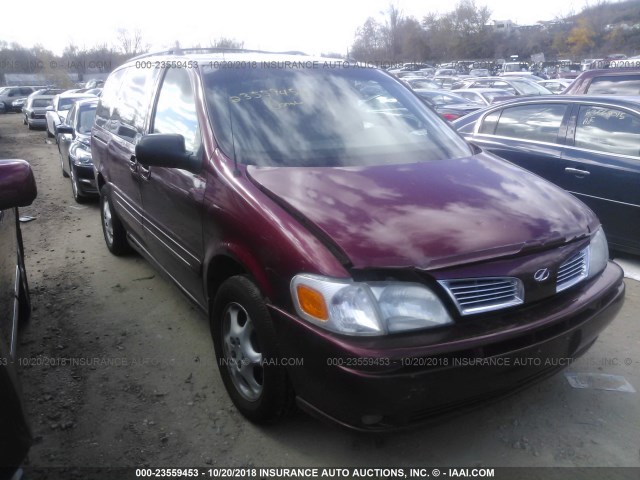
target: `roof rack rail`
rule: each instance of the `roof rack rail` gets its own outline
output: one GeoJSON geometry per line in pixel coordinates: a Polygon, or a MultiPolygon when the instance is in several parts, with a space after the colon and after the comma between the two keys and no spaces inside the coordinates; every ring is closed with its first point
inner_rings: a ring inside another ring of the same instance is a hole
{"type": "Polygon", "coordinates": [[[131,58],[129,61],[160,55],[182,55],[190,53],[267,53],[278,54],[301,55],[306,55],[306,53],[298,51],[290,51],[278,52],[259,50],[237,48],[215,47],[196,47],[192,48],[177,48],[161,51],[145,53],[131,58]]]}

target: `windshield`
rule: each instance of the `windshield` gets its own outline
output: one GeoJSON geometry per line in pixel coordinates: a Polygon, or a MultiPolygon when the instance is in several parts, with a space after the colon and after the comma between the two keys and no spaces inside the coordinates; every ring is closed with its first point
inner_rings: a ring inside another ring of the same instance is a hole
{"type": "Polygon", "coordinates": [[[76,128],[78,132],[82,134],[86,134],[90,133],[94,122],[96,111],[96,105],[91,105],[93,106],[83,108],[79,112],[77,120],[77,124],[76,128]]]}
{"type": "Polygon", "coordinates": [[[473,103],[477,103],[479,100],[473,100],[459,96],[459,95],[444,93],[440,91],[419,91],[415,93],[417,93],[421,96],[428,98],[433,104],[438,105],[466,104],[473,103]]]}
{"type": "Polygon", "coordinates": [[[66,98],[60,98],[58,102],[58,111],[66,111],[70,110],[73,105],[74,102],[83,97],[68,97],[66,98]]]}
{"type": "Polygon", "coordinates": [[[433,82],[429,80],[408,80],[407,82],[414,88],[438,88],[438,85],[433,82]]]}
{"type": "Polygon", "coordinates": [[[266,166],[350,166],[416,162],[469,156],[472,152],[463,139],[415,97],[410,90],[381,71],[367,68],[333,68],[274,69],[264,68],[205,70],[205,86],[217,140],[223,151],[233,159],[234,152],[239,163],[266,166]]]}
{"type": "Polygon", "coordinates": [[[517,63],[513,64],[512,62],[511,64],[507,63],[509,64],[504,64],[503,69],[504,72],[524,72],[528,71],[528,65],[523,63],[517,63]]]}
{"type": "Polygon", "coordinates": [[[519,92],[523,95],[544,95],[551,94],[551,91],[541,85],[533,82],[529,82],[525,80],[512,80],[511,85],[518,89],[519,92]]]}

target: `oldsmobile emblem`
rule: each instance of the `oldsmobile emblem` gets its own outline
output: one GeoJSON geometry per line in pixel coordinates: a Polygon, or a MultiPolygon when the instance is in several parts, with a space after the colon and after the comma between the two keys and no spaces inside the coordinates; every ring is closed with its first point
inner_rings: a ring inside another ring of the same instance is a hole
{"type": "Polygon", "coordinates": [[[548,279],[550,275],[550,272],[548,268],[538,269],[534,274],[534,279],[538,282],[542,282],[548,279]]]}

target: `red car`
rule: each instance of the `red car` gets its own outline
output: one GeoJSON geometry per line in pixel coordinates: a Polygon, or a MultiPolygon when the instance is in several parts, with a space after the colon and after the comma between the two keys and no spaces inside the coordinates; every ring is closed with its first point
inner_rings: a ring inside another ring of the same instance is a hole
{"type": "Polygon", "coordinates": [[[590,70],[585,71],[580,74],[563,93],[567,95],[579,95],[583,94],[594,95],[612,95],[635,96],[640,95],[640,64],[635,68],[622,68],[590,70]]]}
{"type": "Polygon", "coordinates": [[[24,410],[18,378],[17,362],[18,326],[27,320],[30,314],[30,298],[24,260],[24,253],[18,213],[18,207],[30,205],[38,194],[30,165],[24,160],[0,160],[0,433],[0,478],[11,478],[26,456],[32,441],[31,433],[24,410]]]}
{"type": "Polygon", "coordinates": [[[452,128],[397,79],[378,69],[332,60],[279,53],[185,51],[137,57],[110,74],[98,106],[90,141],[107,248],[118,256],[132,246],[169,277],[209,317],[219,370],[232,401],[249,420],[262,423],[279,419],[295,401],[307,411],[353,428],[375,430],[417,423],[430,416],[455,411],[524,386],[554,373],[570,358],[584,353],[622,306],[624,294],[621,268],[608,261],[607,243],[597,218],[584,204],[547,181],[466,143],[452,128]]]}

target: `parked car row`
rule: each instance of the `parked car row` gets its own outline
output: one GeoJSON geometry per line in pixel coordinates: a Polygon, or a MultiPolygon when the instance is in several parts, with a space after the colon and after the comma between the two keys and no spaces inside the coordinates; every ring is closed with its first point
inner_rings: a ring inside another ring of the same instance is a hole
{"type": "Polygon", "coordinates": [[[517,99],[493,106],[455,121],[454,125],[465,138],[480,147],[541,176],[570,192],[591,208],[602,222],[610,245],[617,250],[640,255],[640,97],[590,96],[577,96],[562,95],[517,99]]]}

